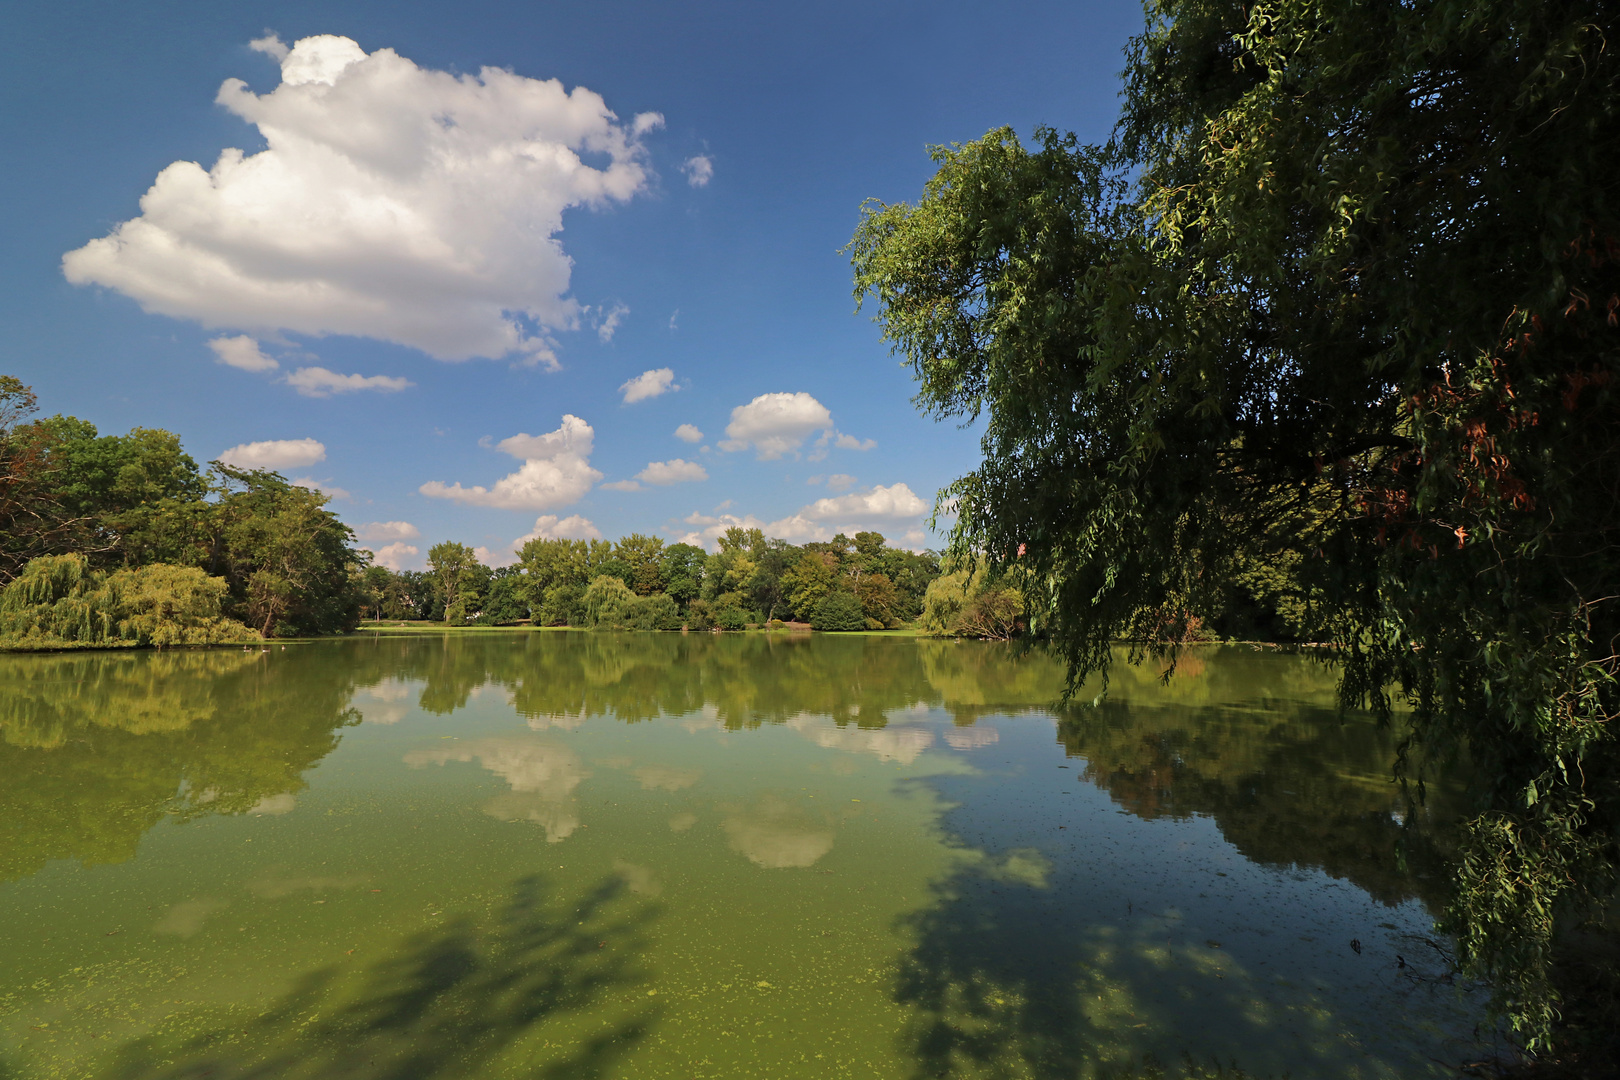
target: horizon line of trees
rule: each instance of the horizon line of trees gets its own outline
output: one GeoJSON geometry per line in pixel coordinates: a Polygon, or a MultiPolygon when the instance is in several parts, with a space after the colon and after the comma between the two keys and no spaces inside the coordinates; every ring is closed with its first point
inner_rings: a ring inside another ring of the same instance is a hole
{"type": "Polygon", "coordinates": [[[870,531],[799,545],[767,536],[759,529],[732,528],[718,538],[716,552],[635,532],[616,540],[530,539],[513,566],[486,567],[468,545],[445,541],[430,548],[426,571],[395,571],[373,564],[362,572],[362,612],[369,619],[417,619],[456,625],[492,625],[531,621],[536,625],[653,630],[741,630],[751,625],[796,622],[827,631],[896,628],[923,616],[929,589],[942,574],[939,555],[890,547],[882,534],[870,531]]]}

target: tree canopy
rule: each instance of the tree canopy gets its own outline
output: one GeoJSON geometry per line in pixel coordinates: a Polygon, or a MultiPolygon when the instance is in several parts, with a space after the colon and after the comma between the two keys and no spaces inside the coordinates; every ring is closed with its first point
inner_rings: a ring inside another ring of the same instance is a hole
{"type": "MultiPolygon", "coordinates": [[[[1345,701],[1368,700],[1388,718],[1399,696],[1413,736],[1437,752],[1467,753],[1479,783],[1448,920],[1467,961],[1495,978],[1501,1005],[1519,1028],[1543,1038],[1558,1007],[1548,976],[1556,915],[1608,902],[1615,885],[1620,768],[1614,749],[1617,532],[1616,374],[1620,374],[1620,152],[1616,8],[1596,1],[1430,0],[1378,6],[1344,0],[1161,0],[1128,51],[1120,121],[1106,146],[1042,129],[1028,148],[1008,129],[934,152],[939,168],[917,205],[868,203],[851,246],[857,299],[873,299],[885,335],[919,378],[918,406],[940,418],[985,418],[982,464],[942,494],[958,516],[953,547],[1020,571],[1030,608],[1070,667],[1071,687],[1108,664],[1110,640],[1128,638],[1141,654],[1167,648],[1257,594],[1303,631],[1337,643],[1345,701]]],[[[1424,778],[1400,756],[1415,796],[1424,778]]]]}

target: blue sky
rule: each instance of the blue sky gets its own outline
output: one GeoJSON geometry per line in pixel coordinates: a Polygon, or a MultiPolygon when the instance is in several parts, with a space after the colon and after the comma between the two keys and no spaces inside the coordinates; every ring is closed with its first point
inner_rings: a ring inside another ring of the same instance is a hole
{"type": "Polygon", "coordinates": [[[0,369],[34,385],[45,411],[78,414],[110,434],[145,425],[176,431],[199,462],[227,453],[334,489],[334,507],[389,564],[418,566],[432,542],[453,538],[483,548],[499,562],[521,536],[645,533],[703,539],[736,520],[802,541],[861,526],[914,545],[936,490],[974,465],[978,434],[923,419],[910,404],[912,381],[853,307],[845,245],[863,199],[914,200],[932,170],[925,146],[975,138],[1004,123],[1026,136],[1040,123],[1101,139],[1115,117],[1123,45],[1143,20],[1136,2],[963,4],[557,3],[210,3],[23,4],[12,11],[0,58],[0,133],[9,151],[0,178],[0,369]]]}

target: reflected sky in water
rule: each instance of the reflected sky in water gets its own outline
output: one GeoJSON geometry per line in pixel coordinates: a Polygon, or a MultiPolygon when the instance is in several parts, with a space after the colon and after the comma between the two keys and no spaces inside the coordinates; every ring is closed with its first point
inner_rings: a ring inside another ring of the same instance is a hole
{"type": "Polygon", "coordinates": [[[1331,673],[1309,658],[1234,648],[1198,649],[1167,687],[1154,669],[1117,669],[1108,691],[1054,713],[1062,672],[1047,659],[991,644],[794,635],[616,635],[544,632],[380,637],[267,650],[0,657],[0,1018],[0,1077],[741,1076],[1084,1077],[1154,1061],[1234,1062],[1250,1074],[1347,1077],[1445,1075],[1443,1064],[1479,1056],[1480,989],[1452,983],[1431,914],[1443,900],[1447,827],[1455,794],[1439,783],[1426,807],[1408,808],[1389,779],[1395,736],[1333,709],[1331,673]]]}

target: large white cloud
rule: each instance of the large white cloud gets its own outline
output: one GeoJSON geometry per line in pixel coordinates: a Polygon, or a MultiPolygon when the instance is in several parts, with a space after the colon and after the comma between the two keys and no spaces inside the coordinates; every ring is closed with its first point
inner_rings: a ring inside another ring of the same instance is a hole
{"type": "Polygon", "coordinates": [[[726,432],[728,438],[719,444],[722,450],[737,451],[754,447],[760,460],[773,460],[798,449],[811,433],[832,429],[832,417],[826,407],[808,393],[783,393],[761,394],[747,404],[733,408],[726,432]]]}
{"type": "Polygon", "coordinates": [[[520,434],[497,443],[500,449],[524,461],[522,468],[498,481],[490,488],[479,486],[464,488],[460,482],[448,485],[438,481],[425,482],[419,489],[424,495],[503,509],[547,509],[576,502],[604,475],[588,465],[595,432],[587,422],[568,413],[557,430],[540,436],[520,434]]]}
{"type": "Polygon", "coordinates": [[[272,440],[241,444],[223,451],[216,459],[225,464],[240,468],[274,470],[303,467],[325,460],[326,450],[324,444],[312,438],[293,440],[272,440]]]}
{"type": "Polygon", "coordinates": [[[99,284],[131,296],[149,311],[234,330],[356,335],[400,343],[445,360],[516,355],[555,365],[549,331],[576,328],[582,308],[568,294],[571,264],[556,238],[566,208],[628,200],[649,183],[642,137],[663,121],[649,112],[622,124],[597,93],[490,67],[466,76],[425,69],[385,47],[369,54],[349,38],[325,35],[301,39],[289,50],[271,37],[254,47],[281,60],[281,82],[270,94],[254,94],[239,78],[224,81],[216,101],[258,130],[268,148],[253,155],[227,148],[208,172],[195,162],[177,161],[162,170],[141,201],[141,215],[63,257],[64,274],[74,284],[99,284]]]}

